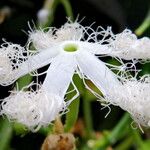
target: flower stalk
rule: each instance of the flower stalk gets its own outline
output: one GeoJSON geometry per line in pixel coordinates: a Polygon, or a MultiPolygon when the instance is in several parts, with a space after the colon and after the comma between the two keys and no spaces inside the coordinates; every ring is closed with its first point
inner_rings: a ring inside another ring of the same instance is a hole
{"type": "Polygon", "coordinates": [[[109,145],[113,144],[119,139],[122,134],[122,131],[128,126],[129,126],[131,119],[129,114],[127,113],[124,114],[124,115],[118,123],[114,128],[109,134],[109,135],[105,137],[105,135],[103,138],[99,139],[96,141],[95,142],[93,146],[94,149],[97,150],[99,149],[100,150],[106,149],[109,145]]]}
{"type": "Polygon", "coordinates": [[[136,35],[140,36],[141,35],[150,27],[150,8],[147,14],[147,15],[142,23],[135,31],[136,35]]]}
{"type": "Polygon", "coordinates": [[[13,131],[13,129],[11,124],[6,118],[4,121],[3,119],[2,125],[0,129],[1,136],[0,137],[0,148],[3,150],[7,150],[9,147],[10,142],[12,137],[13,131]]]}

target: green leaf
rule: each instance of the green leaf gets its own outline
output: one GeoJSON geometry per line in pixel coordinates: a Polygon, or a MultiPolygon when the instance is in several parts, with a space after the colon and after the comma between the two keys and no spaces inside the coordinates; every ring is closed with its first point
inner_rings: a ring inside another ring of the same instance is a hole
{"type": "Polygon", "coordinates": [[[10,121],[9,123],[7,119],[6,119],[2,121],[1,120],[1,125],[2,123],[0,130],[0,150],[7,150],[7,149],[9,146],[9,144],[11,140],[12,136],[12,130],[13,132],[12,128],[12,124],[11,126],[10,121]]]}
{"type": "MultiPolygon", "coordinates": [[[[65,127],[64,128],[65,132],[68,132],[74,125],[78,117],[79,110],[80,98],[79,96],[78,98],[73,101],[70,105],[69,107],[69,111],[66,115],[65,127]]],[[[83,86],[83,85],[82,81],[79,77],[78,75],[74,75],[73,80],[78,89],[81,94],[83,86]]],[[[71,93],[66,96],[68,101],[70,98],[71,100],[71,96],[72,97],[77,93],[73,92],[71,93]]],[[[69,89],[69,91],[72,90],[73,86],[70,86],[69,89]]]]}
{"type": "Polygon", "coordinates": [[[80,98],[78,98],[72,102],[69,107],[69,111],[66,116],[65,129],[64,127],[65,132],[68,132],[74,125],[78,117],[79,107],[80,98]]]}
{"type": "Polygon", "coordinates": [[[32,80],[34,78],[28,74],[22,77],[17,80],[17,84],[20,91],[23,87],[27,86],[32,80]]]}

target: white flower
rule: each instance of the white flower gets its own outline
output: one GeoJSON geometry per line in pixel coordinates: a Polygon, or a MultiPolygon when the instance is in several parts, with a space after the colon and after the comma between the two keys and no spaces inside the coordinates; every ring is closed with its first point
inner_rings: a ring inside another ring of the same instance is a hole
{"type": "MultiPolygon", "coordinates": [[[[120,60],[121,66],[115,66],[102,62],[97,56],[109,55],[116,58],[131,59],[145,59],[150,58],[147,46],[149,42],[149,39],[143,40],[137,40],[135,35],[125,31],[121,34],[114,36],[109,27],[106,31],[100,27],[97,28],[96,32],[90,27],[84,27],[77,23],[78,22],[72,23],[67,22],[65,25],[58,29],[52,27],[45,30],[36,30],[29,33],[29,41],[26,49],[29,50],[29,54],[27,54],[27,58],[17,67],[17,74],[11,76],[11,81],[8,77],[8,84],[22,76],[46,65],[51,64],[46,72],[46,76],[42,86],[38,92],[17,92],[4,100],[3,107],[1,111],[9,117],[27,125],[30,128],[40,125],[44,125],[52,121],[61,110],[68,87],[72,83],[77,94],[65,104],[66,106],[79,95],[78,91],[72,80],[73,75],[76,73],[82,78],[85,85],[89,90],[99,98],[103,98],[95,92],[86,84],[85,79],[91,80],[103,94],[107,101],[113,104],[118,105],[129,112],[138,121],[143,124],[144,123],[135,117],[138,112],[143,115],[139,108],[142,101],[138,100],[138,110],[136,107],[135,102],[140,95],[140,89],[144,89],[142,95],[144,100],[149,88],[149,83],[133,80],[132,82],[130,75],[127,73],[131,70],[136,72],[134,61],[130,63],[131,67],[129,67],[129,63],[125,64],[120,60]],[[34,106],[33,117],[27,117],[33,109],[30,109],[29,105],[34,106]],[[106,65],[109,65],[113,69],[118,70],[118,74],[114,74],[106,65]],[[37,50],[33,55],[33,50],[30,50],[30,44],[37,50]],[[58,99],[55,101],[56,107],[52,107],[54,99],[58,99]],[[17,101],[19,97],[22,97],[21,103],[17,101]],[[140,48],[143,48],[145,52],[141,52],[140,48]],[[145,47],[141,44],[144,40],[145,47]],[[46,98],[50,95],[52,99],[46,98]],[[25,116],[21,118],[20,114],[25,116]],[[135,94],[137,98],[133,98],[135,94]],[[25,100],[29,98],[29,102],[25,100]],[[48,110],[48,105],[51,109],[48,110]],[[18,108],[15,111],[14,107],[18,108]],[[99,37],[103,37],[100,40],[99,37]],[[133,49],[134,53],[131,53],[133,49]],[[108,36],[112,35],[111,38],[108,36]]],[[[33,75],[39,75],[38,73],[33,75]]],[[[148,111],[144,112],[148,114],[148,111]]]]}
{"type": "Polygon", "coordinates": [[[138,59],[142,59],[147,60],[145,59],[150,59],[150,38],[146,37],[140,38],[142,39],[137,39],[136,35],[131,32],[131,31],[126,29],[121,33],[114,35],[111,32],[110,44],[110,48],[113,50],[110,52],[112,56],[116,56],[120,58],[127,59],[125,60],[138,59]]]}
{"type": "Polygon", "coordinates": [[[108,88],[115,84],[120,84],[118,80],[116,75],[109,70],[106,66],[105,63],[98,59],[94,54],[104,54],[108,53],[108,47],[99,43],[105,42],[104,38],[98,42],[98,36],[106,34],[108,32],[103,30],[95,32],[89,27],[84,27],[77,23],[78,22],[72,23],[67,23],[59,29],[51,28],[46,32],[42,31],[34,31],[30,33],[29,38],[29,46],[31,42],[38,52],[45,51],[49,51],[49,57],[53,52],[57,53],[55,57],[53,54],[51,64],[48,70],[47,69],[47,74],[45,80],[45,84],[47,81],[47,89],[51,83],[51,91],[57,93],[64,98],[65,93],[69,86],[72,81],[72,77],[74,73],[79,73],[81,78],[85,78],[85,76],[89,79],[105,94],[108,88]],[[92,32],[89,36],[88,32],[92,32]],[[107,80],[102,80],[105,78],[107,80]],[[88,42],[91,41],[93,42],[88,42]]]}
{"type": "MultiPolygon", "coordinates": [[[[85,35],[91,28],[85,28],[77,23],[67,23],[58,30],[54,28],[50,28],[48,32],[38,31],[34,31],[30,33],[29,44],[33,44],[37,51],[35,54],[29,55],[25,61],[21,63],[21,64],[17,69],[18,73],[13,76],[13,81],[20,77],[45,65],[50,64],[50,66],[46,72],[46,77],[43,84],[39,90],[34,92],[28,92],[18,91],[14,92],[7,98],[3,100],[1,114],[5,114],[8,118],[12,120],[16,120],[26,125],[29,129],[33,129],[37,126],[46,125],[56,118],[57,114],[62,111],[62,104],[64,104],[64,99],[65,95],[70,83],[72,83],[77,94],[64,105],[68,106],[72,100],[74,100],[79,94],[77,89],[72,80],[74,73],[78,73],[81,78],[89,79],[105,94],[108,88],[110,88],[115,84],[120,84],[115,74],[110,71],[106,66],[105,63],[100,60],[95,56],[95,52],[99,50],[103,54],[105,50],[106,46],[98,44],[88,42],[95,36],[95,40],[97,41],[96,37],[98,34],[102,35],[104,31],[100,32],[94,33],[85,40],[85,35]],[[105,78],[107,80],[102,80],[105,78]]],[[[29,53],[34,51],[29,51],[29,53]]],[[[93,93],[92,89],[88,88],[92,91],[93,93]]]]}
{"type": "MultiPolygon", "coordinates": [[[[64,98],[64,96],[69,85],[72,81],[72,77],[74,73],[79,73],[80,77],[84,78],[88,78],[105,93],[107,89],[111,87],[114,84],[120,84],[118,80],[117,81],[117,76],[113,73],[106,67],[105,63],[98,59],[94,54],[104,54],[108,53],[108,46],[101,43],[105,42],[105,36],[109,35],[109,28],[105,31],[99,27],[95,33],[91,27],[84,27],[77,23],[78,22],[72,23],[67,23],[59,29],[53,28],[49,28],[48,32],[40,31],[34,31],[30,32],[29,39],[29,43],[27,49],[31,43],[36,48],[36,52],[34,54],[30,54],[30,52],[33,53],[33,51],[29,50],[29,53],[25,59],[21,59],[22,61],[17,68],[17,73],[11,74],[11,78],[13,78],[13,81],[17,80],[18,78],[39,68],[51,63],[49,68],[46,73],[47,73],[45,81],[45,85],[47,82],[47,88],[49,87],[49,83],[54,86],[48,91],[53,91],[58,94],[64,98]],[[102,39],[98,40],[98,36],[102,36],[102,39]],[[109,79],[104,81],[103,78],[109,79]],[[87,33],[91,31],[91,34],[87,33]]],[[[11,83],[8,78],[6,85],[11,83]]],[[[7,45],[6,49],[10,46],[11,45],[7,45]]],[[[17,57],[14,54],[13,57],[17,57]]],[[[1,82],[6,82],[2,80],[1,82]]],[[[18,58],[20,61],[20,57],[18,58]]]]}
{"type": "Polygon", "coordinates": [[[142,125],[145,126],[149,126],[150,128],[150,110],[149,112],[150,105],[149,100],[150,102],[150,76],[146,75],[145,75],[138,80],[136,78],[132,78],[129,80],[124,80],[121,86],[115,86],[114,84],[114,88],[110,89],[105,97],[106,100],[112,104],[119,106],[123,109],[129,112],[133,118],[137,123],[142,125]]]}

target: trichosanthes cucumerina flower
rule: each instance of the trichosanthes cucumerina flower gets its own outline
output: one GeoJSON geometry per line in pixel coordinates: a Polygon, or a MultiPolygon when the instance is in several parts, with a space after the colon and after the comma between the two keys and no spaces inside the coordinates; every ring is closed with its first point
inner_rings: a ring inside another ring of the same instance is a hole
{"type": "MultiPolygon", "coordinates": [[[[142,110],[138,109],[142,102],[145,106],[147,104],[149,98],[145,99],[149,90],[150,82],[143,82],[142,77],[140,81],[130,75],[126,71],[128,72],[133,69],[136,73],[136,68],[131,68],[121,60],[124,59],[137,61],[140,59],[148,60],[150,57],[149,45],[150,39],[146,38],[138,39],[130,30],[125,30],[121,33],[116,35],[112,34],[111,27],[105,30],[99,26],[95,32],[91,27],[84,27],[76,22],[72,23],[68,22],[59,29],[51,27],[45,30],[34,30],[29,33],[29,40],[26,48],[22,48],[18,46],[20,51],[22,49],[27,53],[22,55],[14,54],[13,53],[14,59],[19,57],[19,62],[21,59],[21,63],[11,61],[6,52],[5,57],[0,65],[6,61],[7,61],[11,64],[4,68],[1,67],[0,84],[4,85],[8,85],[22,76],[46,65],[51,64],[46,72],[46,76],[44,82],[37,91],[32,92],[22,91],[14,92],[7,98],[3,100],[1,114],[5,114],[9,117],[7,118],[16,120],[26,125],[30,128],[33,128],[37,126],[46,125],[53,120],[60,112],[64,111],[67,105],[79,95],[78,91],[72,80],[73,75],[76,73],[82,78],[86,87],[92,92],[99,97],[86,83],[83,79],[89,79],[95,84],[102,93],[106,101],[119,106],[129,112],[138,123],[149,125],[148,111],[143,114],[142,110]],[[110,56],[120,60],[121,66],[114,66],[101,61],[97,56],[110,56]],[[72,83],[76,91],[76,95],[67,103],[64,101],[65,95],[70,84],[72,83]],[[113,69],[117,69],[121,74],[115,74],[106,66],[110,66],[113,69]],[[136,116],[141,116],[147,119],[147,121],[142,121],[136,116]],[[144,101],[138,98],[140,93],[143,97],[144,101]],[[36,49],[31,51],[30,45],[36,49]],[[13,68],[12,62],[18,67],[13,68]],[[121,93],[117,94],[118,89],[121,89],[121,93]],[[8,72],[8,76],[6,77],[4,72],[8,72]],[[22,97],[21,101],[18,100],[18,97],[22,97]],[[24,118],[20,115],[24,113],[24,118]],[[137,90],[132,90],[136,87],[137,90]],[[28,116],[31,112],[31,117],[28,116]],[[50,110],[47,109],[49,105],[50,110]],[[17,107],[19,109],[12,109],[17,107]],[[139,90],[143,88],[144,90],[139,90]],[[43,97],[43,100],[40,98],[43,97]]],[[[13,45],[4,46],[0,49],[10,49],[10,53],[14,50],[13,45]]],[[[134,62],[130,62],[131,66],[135,66],[134,62]]],[[[38,73],[34,74],[38,76],[38,73]]]]}

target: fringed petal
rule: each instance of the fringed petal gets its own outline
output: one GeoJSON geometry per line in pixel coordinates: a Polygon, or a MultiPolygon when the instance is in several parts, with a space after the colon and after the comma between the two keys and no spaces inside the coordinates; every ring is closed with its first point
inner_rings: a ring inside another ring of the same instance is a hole
{"type": "Polygon", "coordinates": [[[114,37],[111,37],[110,42],[110,48],[112,49],[110,53],[111,56],[113,56],[125,59],[127,60],[136,59],[150,60],[150,38],[146,37],[140,38],[142,39],[137,39],[136,35],[131,32],[131,31],[126,29],[121,33],[114,35],[114,37]]]}
{"type": "MultiPolygon", "coordinates": [[[[11,84],[17,80],[19,78],[33,71],[46,65],[51,63],[51,59],[55,56],[56,56],[58,52],[56,48],[54,49],[49,48],[49,49],[42,51],[41,52],[31,56],[30,55],[23,58],[18,56],[18,53],[14,53],[13,55],[10,53],[11,54],[9,57],[8,53],[7,55],[0,55],[1,60],[0,63],[0,84],[4,86],[10,85],[11,84]],[[10,56],[12,57],[12,59],[10,59],[10,56]]],[[[14,48],[13,47],[11,51],[13,51],[14,48]]]]}
{"type": "Polygon", "coordinates": [[[149,104],[150,96],[150,76],[148,75],[144,75],[144,76],[139,79],[141,80],[138,80],[135,78],[124,81],[122,86],[120,86],[109,89],[108,93],[110,94],[105,97],[107,101],[109,101],[111,104],[119,106],[126,111],[128,111],[131,115],[134,120],[139,124],[145,126],[150,126],[150,102],[149,104]]]}
{"type": "Polygon", "coordinates": [[[2,103],[0,114],[2,115],[6,115],[9,120],[14,121],[18,121],[18,122],[23,124],[29,129],[34,132],[39,130],[40,127],[49,125],[53,120],[55,120],[58,115],[64,111],[66,107],[65,104],[64,99],[63,99],[58,96],[53,94],[46,91],[41,87],[39,90],[35,91],[13,91],[10,96],[4,99],[2,103]]]}

